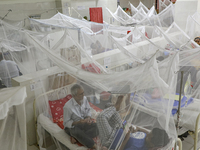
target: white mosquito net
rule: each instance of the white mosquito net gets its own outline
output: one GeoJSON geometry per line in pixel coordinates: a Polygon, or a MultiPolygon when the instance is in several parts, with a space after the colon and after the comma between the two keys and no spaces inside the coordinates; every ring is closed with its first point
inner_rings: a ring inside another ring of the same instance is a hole
{"type": "Polygon", "coordinates": [[[185,31],[187,34],[191,39],[195,39],[195,37],[198,37],[200,35],[199,30],[200,26],[200,22],[196,22],[198,21],[192,16],[188,16],[187,21],[186,27],[185,31]]]}
{"type": "Polygon", "coordinates": [[[137,13],[138,9],[129,2],[129,3],[131,10],[131,16],[132,16],[137,13]]]}
{"type": "Polygon", "coordinates": [[[162,11],[158,14],[158,17],[161,23],[162,27],[169,27],[174,21],[175,15],[174,10],[175,12],[175,5],[174,7],[173,3],[172,3],[168,6],[162,11]]]}
{"type": "Polygon", "coordinates": [[[168,42],[169,42],[167,46],[166,44],[166,49],[171,50],[186,50],[193,49],[199,47],[199,45],[192,39],[182,30],[178,26],[175,22],[165,31],[164,32],[161,28],[157,27],[158,30],[153,30],[155,31],[153,35],[155,36],[156,34],[159,35],[159,34],[165,37],[168,42]]]}
{"type": "Polygon", "coordinates": [[[177,72],[178,76],[177,84],[176,89],[176,93],[181,93],[181,98],[182,100],[181,105],[180,124],[179,123],[180,129],[180,133],[178,134],[181,134],[188,130],[194,131],[196,119],[199,113],[198,112],[199,110],[197,106],[199,105],[199,56],[199,48],[196,48],[196,49],[185,51],[180,52],[179,72],[177,72]]]}
{"type": "Polygon", "coordinates": [[[149,9],[140,1],[139,5],[136,7],[139,11],[141,8],[147,13],[149,12],[149,9]]]}
{"type": "Polygon", "coordinates": [[[166,7],[167,9],[167,5],[168,6],[173,3],[169,0],[159,0],[159,12],[162,12],[166,7]]]}
{"type": "Polygon", "coordinates": [[[1,96],[0,103],[0,139],[1,149],[10,150],[14,150],[18,149],[23,150],[27,150],[26,126],[26,121],[25,104],[25,100],[27,96],[26,93],[26,88],[24,87],[16,87],[14,88],[9,88],[1,89],[0,92],[1,96]]]}
{"type": "Polygon", "coordinates": [[[46,34],[42,34],[23,29],[11,26],[5,22],[2,21],[3,27],[2,25],[1,32],[2,37],[1,42],[1,48],[0,52],[1,66],[0,74],[1,82],[1,86],[6,87],[11,87],[12,85],[12,78],[23,75],[32,73],[38,70],[44,69],[44,67],[48,69],[51,65],[51,61],[40,51],[39,51],[32,46],[31,41],[26,39],[26,33],[24,32],[29,32],[29,34],[33,35],[39,40],[42,42],[47,42],[44,44],[49,44],[47,39],[46,34]]]}
{"type": "MultiPolygon", "coordinates": [[[[132,53],[131,49],[126,49],[111,35],[108,26],[102,25],[96,30],[91,32],[91,28],[87,29],[82,24],[82,28],[77,28],[78,25],[74,28],[63,26],[62,21],[59,27],[58,22],[52,24],[48,23],[44,24],[39,22],[47,28],[54,27],[55,29],[45,33],[46,40],[50,42],[40,42],[37,37],[26,32],[26,39],[31,41],[32,46],[43,53],[53,62],[53,66],[47,69],[42,70],[45,75],[35,78],[35,81],[38,81],[38,89],[35,90],[36,100],[36,115],[38,118],[38,131],[40,148],[46,148],[50,145],[64,150],[67,147],[71,149],[86,149],[84,146],[80,147],[76,144],[70,144],[70,138],[63,129],[64,127],[62,123],[63,119],[62,114],[59,118],[55,118],[55,113],[52,108],[52,103],[56,103],[64,98],[69,98],[70,90],[71,86],[77,83],[82,85],[86,96],[92,107],[93,117],[97,119],[98,125],[98,114],[103,114],[103,110],[107,107],[109,102],[115,104],[118,96],[122,94],[126,99],[122,104],[118,113],[122,116],[121,121],[127,121],[127,129],[123,130],[124,134],[131,124],[144,128],[150,131],[155,128],[161,128],[165,130],[169,138],[165,144],[158,145],[165,148],[173,147],[172,143],[176,137],[175,125],[172,116],[172,111],[174,100],[173,96],[169,97],[168,95],[173,94],[176,83],[176,74],[172,74],[177,65],[178,55],[174,55],[166,59],[166,63],[171,63],[165,66],[164,70],[169,71],[169,73],[160,75],[159,68],[156,58],[158,54],[155,52],[149,56],[149,60],[143,60],[132,53]],[[48,141],[49,135],[53,140],[48,141]],[[57,70],[53,72],[54,68],[57,70]]],[[[96,139],[97,147],[103,146],[110,147],[115,138],[113,136],[111,143],[106,144],[102,137],[104,132],[100,132],[99,137],[96,139]]],[[[121,135],[121,139],[117,142],[119,146],[125,137],[121,135]]],[[[90,27],[94,27],[96,23],[88,23],[90,27]]],[[[40,21],[34,21],[34,26],[40,21]]],[[[115,127],[112,132],[116,131],[115,127]]],[[[63,18],[63,22],[67,21],[63,18]]],[[[128,31],[125,29],[124,33],[128,31]]]]}
{"type": "Polygon", "coordinates": [[[192,17],[192,18],[198,22],[199,24],[200,22],[200,14],[197,12],[193,14],[192,17]]]}
{"type": "Polygon", "coordinates": [[[172,3],[164,9],[161,13],[157,14],[156,9],[155,11],[155,6],[152,6],[150,10],[148,10],[140,1],[140,3],[136,9],[130,2],[130,5],[134,13],[132,13],[132,16],[129,16],[126,12],[122,10],[120,6],[118,6],[118,9],[113,14],[107,7],[107,10],[111,16],[111,18],[112,18],[118,22],[118,24],[126,26],[129,25],[133,26],[138,25],[148,25],[152,26],[156,25],[162,27],[169,27],[174,21],[174,6],[172,3]],[[149,11],[146,11],[147,10],[149,11]]]}
{"type": "MultiPolygon", "coordinates": [[[[160,52],[164,47],[158,38],[152,39],[148,39],[146,33],[146,27],[121,27],[105,24],[99,24],[72,18],[59,13],[49,19],[36,20],[30,19],[32,29],[36,32],[16,29],[3,28],[6,37],[3,43],[4,48],[2,50],[4,61],[5,59],[5,47],[10,51],[21,46],[20,43],[27,49],[21,49],[18,51],[31,55],[31,61],[25,61],[23,53],[18,53],[14,60],[18,64],[17,60],[21,60],[22,66],[27,66],[32,67],[35,73],[27,71],[34,74],[33,81],[36,85],[30,84],[34,88],[35,98],[35,118],[37,125],[38,140],[40,149],[47,149],[51,147],[54,149],[87,149],[83,142],[78,140],[79,144],[72,144],[70,140],[71,137],[65,132],[63,122],[66,118],[63,117],[63,105],[72,98],[71,87],[75,84],[82,85],[86,97],[91,108],[91,116],[97,123],[99,131],[99,136],[94,138],[97,147],[104,146],[108,148],[112,147],[113,143],[116,139],[114,135],[118,135],[118,130],[123,126],[123,121],[126,125],[120,138],[115,146],[123,146],[123,141],[126,141],[125,135],[128,131],[129,126],[133,125],[144,130],[143,135],[143,142],[142,146],[148,147],[150,146],[144,139],[150,133],[154,134],[155,130],[159,130],[159,133],[154,140],[150,140],[153,144],[154,148],[168,149],[172,148],[177,137],[175,125],[173,117],[177,109],[173,111],[174,105],[177,77],[174,72],[178,70],[179,54],[175,52],[162,60],[158,59],[161,55],[160,52]],[[118,105],[119,100],[117,100],[120,95],[123,95],[123,100],[115,113],[120,116],[118,121],[107,134],[103,131],[104,127],[101,124],[100,118],[114,105],[118,105]],[[15,39],[8,35],[13,32],[20,36],[20,38],[15,39]],[[11,40],[14,44],[10,46],[7,40],[11,40]],[[111,137],[107,137],[109,133],[113,133],[111,137]],[[145,51],[145,42],[148,53],[145,51]],[[126,44],[121,44],[125,41],[126,44]]],[[[135,134],[131,134],[131,139],[139,139],[135,134]]],[[[23,73],[24,77],[29,77],[30,74],[23,73]]],[[[167,38],[163,36],[163,40],[167,43],[167,38]]]]}

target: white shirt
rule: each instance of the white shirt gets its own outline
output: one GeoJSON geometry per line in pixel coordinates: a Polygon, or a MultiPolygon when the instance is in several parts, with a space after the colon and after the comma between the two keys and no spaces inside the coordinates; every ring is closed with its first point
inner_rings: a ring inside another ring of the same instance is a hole
{"type": "Polygon", "coordinates": [[[91,108],[88,101],[87,100],[87,99],[84,95],[83,99],[83,103],[80,105],[76,102],[74,98],[72,98],[64,105],[63,110],[64,119],[63,123],[64,127],[71,128],[72,128],[72,123],[76,121],[78,121],[85,118],[85,117],[90,116],[91,116],[91,108]]]}
{"type": "Polygon", "coordinates": [[[12,78],[19,76],[19,70],[16,63],[13,61],[7,60],[4,60],[0,61],[0,78],[2,79],[2,83],[6,86],[8,87],[12,87],[11,81],[11,77],[12,78]]]}

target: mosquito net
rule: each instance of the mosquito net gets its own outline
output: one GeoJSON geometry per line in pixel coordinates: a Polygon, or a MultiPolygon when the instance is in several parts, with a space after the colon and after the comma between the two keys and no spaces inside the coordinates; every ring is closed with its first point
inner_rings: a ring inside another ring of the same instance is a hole
{"type": "Polygon", "coordinates": [[[17,87],[15,88],[9,88],[1,89],[0,92],[1,96],[0,103],[0,139],[1,149],[10,150],[14,150],[18,149],[25,150],[27,149],[26,128],[26,119],[25,106],[26,92],[26,88],[24,87],[17,87]]]}
{"type": "MultiPolygon", "coordinates": [[[[35,119],[37,123],[38,142],[41,150],[50,148],[57,149],[86,149],[94,146],[114,149],[117,147],[126,148],[130,147],[129,143],[134,143],[133,147],[142,147],[167,149],[171,149],[174,145],[175,140],[177,136],[174,120],[174,115],[177,111],[176,92],[177,74],[179,58],[179,51],[165,57],[164,60],[160,59],[160,51],[164,49],[163,41],[167,43],[167,38],[166,36],[149,39],[146,34],[146,27],[121,27],[105,24],[99,24],[72,18],[58,13],[50,19],[37,20],[33,19],[30,20],[32,29],[36,32],[12,28],[12,30],[5,26],[3,30],[5,34],[6,40],[2,40],[2,47],[3,59],[6,60],[5,53],[8,48],[10,54],[13,49],[26,48],[17,50],[26,54],[30,54],[32,61],[25,61],[24,55],[19,53],[15,57],[14,61],[22,60],[22,66],[29,66],[35,72],[30,72],[33,76],[32,80],[35,84],[31,84],[35,97],[35,119]],[[85,110],[88,109],[88,115],[93,118],[95,128],[99,130],[99,135],[96,131],[94,136],[88,137],[87,135],[81,138],[75,137],[68,133],[70,126],[66,119],[73,118],[67,117],[65,112],[71,110],[70,103],[73,99],[78,101],[73,91],[75,87],[84,91],[84,109],[79,118],[87,117],[85,110]],[[146,143],[145,141],[152,133],[157,138],[146,143]],[[117,118],[106,118],[106,114],[114,113],[117,118]],[[21,38],[13,38],[8,34],[15,32],[21,38]],[[89,144],[84,141],[89,138],[89,144]],[[133,126],[131,130],[129,132],[129,126],[133,126]],[[138,140],[142,142],[138,146],[138,140]],[[145,51],[145,44],[146,48],[149,52],[145,51]],[[75,140],[76,144],[72,144],[75,140]],[[12,41],[15,44],[11,45],[12,41]],[[128,141],[133,139],[133,142],[128,141]],[[65,103],[67,108],[65,110],[65,103]]],[[[24,78],[29,77],[30,74],[23,74],[24,78]]],[[[161,32],[161,28],[156,29],[161,32]]],[[[10,57],[15,56],[13,53],[10,57]]]]}
{"type": "Polygon", "coordinates": [[[159,0],[159,12],[162,12],[165,8],[171,4],[173,3],[169,0],[159,0]]]}
{"type": "Polygon", "coordinates": [[[143,60],[147,60],[158,51],[159,48],[162,52],[162,48],[160,48],[154,44],[154,43],[150,41],[148,35],[149,35],[147,30],[146,32],[146,28],[145,26],[141,26],[139,27],[135,27],[129,34],[124,37],[119,38],[115,37],[113,37],[115,41],[119,43],[122,46],[134,54],[134,55],[143,60]]]}
{"type": "Polygon", "coordinates": [[[113,14],[107,7],[106,9],[110,15],[110,17],[117,21],[118,25],[122,24],[123,25],[132,24],[136,23],[135,19],[130,16],[129,16],[119,5],[117,9],[113,14]]]}
{"type": "Polygon", "coordinates": [[[197,12],[193,14],[192,17],[192,18],[198,22],[199,24],[200,22],[200,14],[197,12]]]}
{"type": "Polygon", "coordinates": [[[169,27],[174,21],[175,16],[174,18],[175,15],[174,11],[175,9],[175,7],[172,3],[168,6],[162,11],[158,14],[158,17],[161,23],[162,27],[169,27]]]}
{"type": "MultiPolygon", "coordinates": [[[[56,28],[48,32],[44,32],[47,42],[41,42],[35,35],[26,32],[26,39],[39,51],[45,54],[48,59],[52,61],[53,65],[49,69],[40,70],[45,74],[39,77],[35,77],[35,81],[38,81],[38,87],[34,92],[36,97],[36,105],[35,113],[37,118],[39,143],[41,149],[45,149],[50,146],[62,149],[70,148],[71,149],[87,149],[83,146],[81,147],[76,144],[71,144],[69,135],[63,130],[66,126],[62,123],[66,121],[62,113],[58,115],[57,109],[62,109],[64,105],[57,108],[56,104],[60,104],[65,102],[72,98],[70,89],[76,83],[82,86],[85,94],[91,107],[91,115],[96,121],[99,131],[99,137],[94,139],[97,147],[112,147],[112,142],[116,140],[115,136],[123,130],[119,130],[123,122],[127,124],[119,138],[115,146],[123,146],[122,142],[127,140],[124,136],[128,130],[129,126],[133,125],[139,128],[145,128],[144,132],[138,134],[144,134],[143,139],[147,136],[151,130],[161,129],[165,134],[159,134],[158,137],[167,136],[167,140],[154,145],[156,147],[164,147],[164,149],[172,147],[176,134],[172,111],[174,100],[173,96],[166,96],[173,94],[176,83],[176,74],[173,73],[177,65],[178,55],[175,54],[165,59],[166,64],[159,67],[156,58],[159,54],[155,52],[150,55],[148,60],[143,60],[132,52],[134,47],[126,48],[110,34],[110,27],[103,25],[97,30],[90,32],[82,24],[82,28],[77,28],[80,26],[71,27],[63,26],[62,21],[60,27],[58,22],[51,24],[47,19],[48,23],[44,24],[46,29],[49,26],[56,28]],[[119,120],[115,125],[112,130],[107,129],[112,136],[106,140],[102,138],[108,135],[103,131],[104,127],[100,119],[107,111],[111,111],[120,101],[120,94],[124,97],[120,107],[116,114],[121,116],[119,120]],[[164,70],[161,70],[169,74],[161,74],[159,70],[160,67],[164,70]],[[53,68],[57,68],[55,72],[53,68]]],[[[86,144],[79,139],[79,145],[86,144]]],[[[89,23],[92,27],[96,25],[95,23],[89,23]]],[[[34,26],[40,21],[34,21],[34,26]]],[[[133,140],[136,133],[131,135],[133,140]]],[[[139,31],[144,33],[139,27],[139,31]]],[[[133,31],[133,34],[139,34],[133,31]]],[[[40,25],[43,24],[41,19],[40,25]]],[[[122,32],[128,32],[126,30],[122,32]]]]}
{"type": "Polygon", "coordinates": [[[199,54],[199,47],[198,49],[194,49],[189,51],[184,51],[180,52],[179,72],[177,72],[178,76],[176,91],[176,93],[181,93],[182,99],[182,105],[180,117],[180,122],[179,126],[183,128],[180,129],[180,134],[183,133],[188,130],[194,131],[196,119],[199,113],[198,114],[199,109],[196,107],[199,103],[199,58],[198,60],[199,54]]]}
{"type": "Polygon", "coordinates": [[[142,7],[144,6],[140,1],[140,3],[136,9],[134,9],[134,7],[130,2],[130,5],[134,11],[134,12],[131,18],[128,14],[118,7],[118,8],[115,13],[112,13],[107,7],[107,9],[109,13],[118,23],[118,24],[125,25],[148,25],[152,26],[156,25],[162,27],[169,27],[174,21],[174,7],[172,3],[164,9],[161,13],[157,14],[154,6],[152,6],[150,10],[146,11],[145,10],[146,7],[142,7]],[[137,10],[137,11],[134,10],[138,9],[137,10]]]}
{"type": "Polygon", "coordinates": [[[101,30],[99,29],[107,28],[108,32],[113,35],[117,37],[122,37],[124,36],[133,29],[133,27],[126,26],[128,27],[121,26],[118,26],[106,24],[102,24],[90,22],[82,20],[72,18],[68,16],[64,15],[60,13],[58,13],[53,17],[49,19],[43,20],[38,20],[32,19],[30,20],[32,25],[33,30],[35,30],[39,32],[41,31],[41,25],[48,29],[50,27],[48,26],[53,26],[53,28],[70,27],[84,28],[85,31],[92,34],[92,33],[101,30]]]}
{"type": "Polygon", "coordinates": [[[136,7],[138,10],[142,8],[147,14],[149,11],[149,9],[140,1],[139,5],[136,7]]]}
{"type": "Polygon", "coordinates": [[[74,8],[72,6],[69,12],[69,15],[67,13],[66,15],[70,16],[74,18],[80,19],[84,19],[83,16],[74,8]]]}
{"type": "Polygon", "coordinates": [[[199,31],[200,25],[199,21],[198,23],[197,20],[192,16],[188,16],[187,21],[186,27],[185,31],[187,34],[191,39],[195,39],[196,36],[197,38],[200,34],[199,31]]]}
{"type": "Polygon", "coordinates": [[[51,66],[50,60],[40,51],[39,51],[32,46],[31,41],[26,39],[26,33],[27,31],[30,35],[34,35],[38,40],[40,40],[42,44],[43,42],[48,45],[48,38],[46,34],[33,32],[31,31],[15,27],[12,26],[2,21],[2,24],[4,24],[1,29],[1,38],[2,36],[1,43],[0,57],[1,63],[0,77],[1,79],[1,86],[6,87],[11,87],[12,85],[12,78],[30,73],[32,73],[38,70],[44,69],[44,67],[47,68],[51,66]]]}
{"type": "Polygon", "coordinates": [[[158,33],[162,35],[166,38],[169,43],[166,48],[169,49],[176,50],[174,49],[179,50],[187,50],[192,49],[200,46],[190,38],[184,31],[179,28],[181,27],[177,27],[179,26],[174,22],[165,32],[160,28],[158,27],[156,28],[160,31],[158,32],[153,32],[157,34],[158,33]]]}
{"type": "Polygon", "coordinates": [[[129,3],[131,10],[131,14],[133,15],[137,13],[138,9],[129,2],[129,3]]]}

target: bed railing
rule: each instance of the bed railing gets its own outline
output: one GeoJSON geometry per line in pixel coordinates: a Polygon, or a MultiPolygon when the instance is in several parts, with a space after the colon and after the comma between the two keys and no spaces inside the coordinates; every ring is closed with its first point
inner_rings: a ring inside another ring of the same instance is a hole
{"type": "MultiPolygon", "coordinates": [[[[42,104],[43,103],[45,106],[46,97],[48,102],[49,98],[48,100],[48,95],[52,94],[50,93],[55,93],[56,97],[55,99],[60,99],[61,97],[60,98],[59,93],[61,90],[65,90],[65,94],[68,95],[66,94],[70,94],[69,90],[73,84],[71,84],[57,89],[51,90],[40,95],[35,99],[33,103],[34,115],[35,129],[37,134],[37,118],[39,114],[38,112],[37,114],[37,101],[42,99],[39,98],[44,97],[43,100],[42,104]]],[[[37,145],[39,140],[38,138],[38,134],[37,136],[37,145]]]]}
{"type": "Polygon", "coordinates": [[[198,114],[196,121],[195,130],[194,132],[189,131],[189,133],[192,137],[194,140],[194,150],[197,150],[197,144],[198,138],[198,134],[200,131],[199,126],[200,114],[199,112],[199,116],[198,114]]]}

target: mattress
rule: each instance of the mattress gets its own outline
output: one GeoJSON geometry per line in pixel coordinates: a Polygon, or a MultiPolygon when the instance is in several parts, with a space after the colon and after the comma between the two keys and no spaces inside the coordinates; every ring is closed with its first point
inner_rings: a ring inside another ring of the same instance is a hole
{"type": "Polygon", "coordinates": [[[83,146],[79,146],[76,144],[71,144],[70,140],[70,136],[66,134],[64,130],[61,129],[58,125],[54,123],[47,117],[43,114],[40,114],[38,117],[38,123],[48,132],[59,141],[64,145],[70,149],[73,150],[87,150],[87,148],[83,146]]]}

